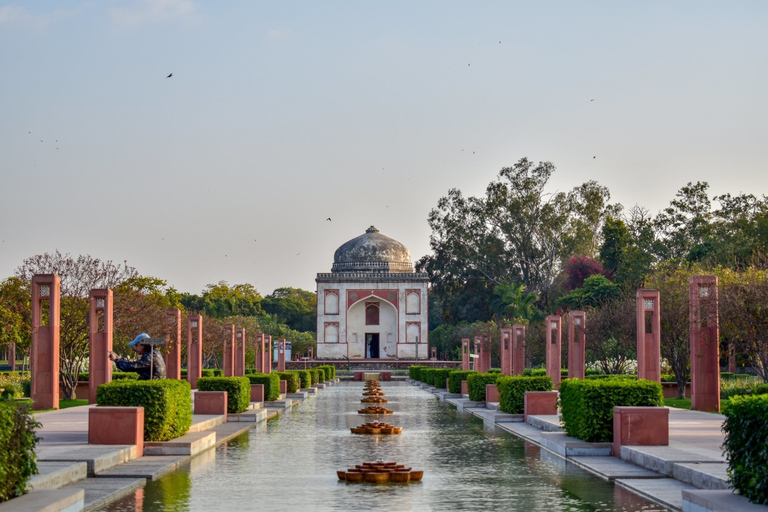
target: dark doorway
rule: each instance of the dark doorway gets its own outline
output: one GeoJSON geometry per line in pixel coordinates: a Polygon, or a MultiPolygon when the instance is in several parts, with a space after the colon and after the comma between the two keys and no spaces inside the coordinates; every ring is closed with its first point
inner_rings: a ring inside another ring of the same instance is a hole
{"type": "Polygon", "coordinates": [[[379,333],[366,333],[366,358],[371,358],[375,359],[379,358],[379,333]]]}

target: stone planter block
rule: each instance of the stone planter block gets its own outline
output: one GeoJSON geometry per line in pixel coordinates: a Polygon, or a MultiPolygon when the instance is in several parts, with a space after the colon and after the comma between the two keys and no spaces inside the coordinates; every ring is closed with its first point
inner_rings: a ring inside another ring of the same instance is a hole
{"type": "Polygon", "coordinates": [[[197,391],[194,395],[194,414],[199,415],[227,415],[228,395],[226,391],[197,391]]]}
{"type": "Polygon", "coordinates": [[[642,407],[614,406],[613,411],[613,424],[614,428],[613,447],[614,456],[620,457],[621,451],[621,446],[669,446],[669,409],[664,407],[642,407]]]}
{"type": "Polygon", "coordinates": [[[527,391],[524,396],[524,420],[526,423],[529,415],[552,415],[557,414],[557,402],[558,392],[554,391],[527,391]]]}
{"type": "Polygon", "coordinates": [[[486,384],[486,402],[499,402],[499,393],[497,385],[493,384],[486,384]]]}
{"type": "Polygon", "coordinates": [[[461,394],[464,395],[468,395],[468,384],[466,380],[463,380],[461,383],[461,394]]]}
{"type": "Polygon", "coordinates": [[[287,394],[287,381],[283,380],[280,380],[280,394],[284,395],[287,394]]]}
{"type": "Polygon", "coordinates": [[[88,444],[127,445],[136,445],[137,457],[143,456],[144,444],[144,407],[93,407],[89,410],[88,423],[88,444]]]}
{"type": "Polygon", "coordinates": [[[251,384],[250,401],[252,402],[264,402],[264,384],[251,384]]]}
{"type": "Polygon", "coordinates": [[[365,372],[359,371],[355,371],[353,376],[353,380],[356,381],[363,381],[365,378],[365,372]]]}
{"type": "Polygon", "coordinates": [[[383,381],[391,381],[392,379],[392,372],[388,371],[382,371],[384,372],[380,372],[380,380],[383,381]]]}

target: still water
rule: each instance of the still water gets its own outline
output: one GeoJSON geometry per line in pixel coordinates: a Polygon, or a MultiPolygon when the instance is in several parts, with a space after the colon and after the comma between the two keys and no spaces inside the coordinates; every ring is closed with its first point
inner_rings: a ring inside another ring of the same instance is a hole
{"type": "Polygon", "coordinates": [[[104,509],[112,512],[261,510],[344,511],[386,510],[447,511],[572,511],[657,510],[652,505],[563,461],[530,444],[437,400],[432,394],[403,382],[382,383],[393,414],[379,417],[358,414],[363,385],[359,382],[344,382],[320,391],[274,419],[256,426],[243,436],[193,459],[190,466],[166,476],[104,509]],[[350,484],[338,481],[335,471],[378,459],[402,463],[425,471],[422,482],[406,484],[350,484]],[[376,418],[404,428],[401,435],[353,435],[348,429],[376,418]]]}

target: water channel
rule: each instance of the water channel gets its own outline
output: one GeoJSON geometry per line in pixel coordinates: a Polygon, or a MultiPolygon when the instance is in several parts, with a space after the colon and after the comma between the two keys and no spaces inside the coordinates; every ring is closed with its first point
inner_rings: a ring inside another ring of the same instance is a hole
{"type": "Polygon", "coordinates": [[[403,382],[382,383],[393,413],[382,420],[405,428],[401,435],[353,435],[349,429],[378,417],[359,414],[362,382],[343,382],[320,391],[274,419],[263,422],[235,440],[195,458],[190,465],[156,481],[103,509],[112,512],[258,510],[353,511],[357,510],[526,511],[617,511],[658,510],[655,506],[564,461],[539,448],[440,401],[430,393],[403,382]],[[380,458],[425,470],[422,482],[406,484],[354,484],[338,481],[335,471],[380,458]]]}

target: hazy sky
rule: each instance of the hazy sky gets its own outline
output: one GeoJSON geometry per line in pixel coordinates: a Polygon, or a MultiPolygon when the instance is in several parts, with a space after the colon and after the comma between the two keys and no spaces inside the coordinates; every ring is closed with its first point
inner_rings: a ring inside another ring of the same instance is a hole
{"type": "Polygon", "coordinates": [[[0,279],[10,276],[25,257],[57,250],[128,263],[144,274],[162,278],[181,291],[199,293],[208,282],[251,283],[264,295],[283,285],[315,290],[315,273],[330,271],[335,249],[372,225],[409,247],[414,261],[429,251],[427,213],[450,188],[458,187],[467,195],[479,195],[500,170],[524,157],[557,165],[550,190],[567,190],[592,178],[610,189],[613,201],[628,207],[638,203],[656,214],[687,181],[709,181],[711,194],[768,191],[768,1],[684,1],[346,1],[198,2],[186,0],[0,2],[0,279]]]}

